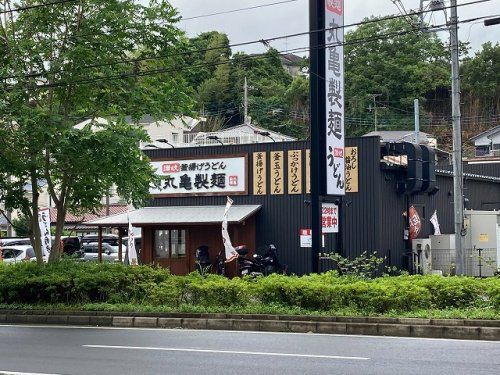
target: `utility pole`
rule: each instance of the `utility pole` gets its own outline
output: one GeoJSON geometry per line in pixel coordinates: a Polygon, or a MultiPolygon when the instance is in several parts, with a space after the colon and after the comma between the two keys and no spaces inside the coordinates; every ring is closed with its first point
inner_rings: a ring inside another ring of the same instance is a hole
{"type": "Polygon", "coordinates": [[[249,124],[248,117],[248,88],[247,79],[245,76],[244,83],[244,124],[249,124]]]}
{"type": "Polygon", "coordinates": [[[463,178],[462,153],[461,121],[460,102],[459,53],[458,25],[457,4],[457,0],[451,0],[450,38],[452,67],[452,111],[453,133],[453,140],[454,192],[455,239],[456,255],[456,275],[463,275],[465,272],[465,259],[463,249],[463,238],[462,233],[464,228],[463,223],[464,219],[463,178]]]}
{"type": "MultiPolygon", "coordinates": [[[[452,114],[453,136],[453,183],[454,187],[453,191],[454,211],[455,247],[456,253],[456,274],[462,276],[465,272],[464,239],[463,233],[464,229],[464,204],[463,181],[462,147],[461,124],[460,101],[459,51],[458,27],[457,0],[450,0],[451,15],[449,23],[451,54],[452,82],[452,114]]],[[[430,7],[431,11],[444,10],[444,0],[421,0],[421,6],[420,10],[424,11],[424,2],[430,2],[430,7]]]]}
{"type": "Polygon", "coordinates": [[[382,94],[369,94],[372,96],[374,105],[374,122],[375,132],[378,131],[378,113],[377,109],[378,109],[376,101],[376,98],[382,96],[382,94]]]}
{"type": "Polygon", "coordinates": [[[417,99],[414,100],[415,121],[415,128],[414,143],[419,144],[420,144],[420,127],[419,108],[419,100],[417,99]]]}

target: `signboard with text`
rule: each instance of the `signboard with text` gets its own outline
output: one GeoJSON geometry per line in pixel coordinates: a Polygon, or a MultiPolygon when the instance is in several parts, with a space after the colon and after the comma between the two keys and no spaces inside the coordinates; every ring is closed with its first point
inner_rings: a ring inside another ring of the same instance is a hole
{"type": "Polygon", "coordinates": [[[248,193],[247,178],[247,156],[232,157],[213,157],[205,159],[193,159],[162,161],[154,161],[150,163],[155,170],[157,174],[161,179],[161,184],[159,188],[153,187],[150,188],[150,194],[159,197],[186,195],[245,195],[248,193]]]}
{"type": "MultiPolygon", "coordinates": [[[[312,230],[310,229],[300,229],[299,231],[300,243],[300,247],[303,248],[311,248],[312,246],[312,230]]],[[[325,247],[325,237],[326,236],[322,235],[322,247],[325,247]]]]}
{"type": "Polygon", "coordinates": [[[322,203],[322,233],[339,233],[339,217],[338,213],[339,211],[337,205],[332,203],[322,203]]]}
{"type": "Polygon", "coordinates": [[[359,177],[358,166],[359,162],[358,147],[345,147],[345,189],[347,193],[355,193],[359,192],[359,177]]]}
{"type": "Polygon", "coordinates": [[[326,182],[327,184],[326,191],[328,195],[345,195],[345,158],[344,151],[345,137],[344,114],[344,49],[343,45],[344,41],[344,0],[325,0],[325,27],[326,31],[325,40],[325,59],[326,116],[326,182]]]}

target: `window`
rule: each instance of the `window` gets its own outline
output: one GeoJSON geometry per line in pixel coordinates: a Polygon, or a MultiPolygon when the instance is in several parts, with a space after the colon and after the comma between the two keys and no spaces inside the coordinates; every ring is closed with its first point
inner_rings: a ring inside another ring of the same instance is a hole
{"type": "Polygon", "coordinates": [[[186,256],[186,230],[155,230],[155,259],[182,258],[186,256]]]}
{"type": "Polygon", "coordinates": [[[167,230],[156,230],[155,233],[155,257],[161,259],[165,259],[169,257],[169,241],[170,243],[169,236],[169,231],[167,230]]]}
{"type": "Polygon", "coordinates": [[[179,134],[177,133],[172,133],[172,140],[174,144],[177,143],[179,143],[179,134]]]}
{"type": "Polygon", "coordinates": [[[171,238],[172,258],[180,258],[185,257],[186,253],[185,230],[172,230],[171,233],[171,238]]]}
{"type": "Polygon", "coordinates": [[[476,156],[483,156],[488,155],[490,151],[489,146],[477,146],[476,149],[476,156]]]}

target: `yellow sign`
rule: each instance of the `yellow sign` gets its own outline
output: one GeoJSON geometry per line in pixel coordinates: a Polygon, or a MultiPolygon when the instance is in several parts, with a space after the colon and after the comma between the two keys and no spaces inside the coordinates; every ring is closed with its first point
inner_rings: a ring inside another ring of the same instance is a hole
{"type": "Polygon", "coordinates": [[[489,242],[489,235],[487,234],[480,234],[479,237],[479,242],[489,242]]]}
{"type": "Polygon", "coordinates": [[[302,150],[288,150],[288,194],[294,195],[302,193],[302,150]]]}
{"type": "Polygon", "coordinates": [[[310,194],[311,192],[311,153],[309,149],[307,150],[306,151],[306,194],[310,194]]]}
{"type": "Polygon", "coordinates": [[[284,152],[282,151],[277,151],[275,152],[271,152],[270,155],[271,173],[270,177],[271,181],[271,195],[284,195],[284,170],[283,166],[284,152]]]}
{"type": "Polygon", "coordinates": [[[359,192],[359,177],[358,166],[359,160],[358,147],[345,147],[345,189],[347,193],[355,193],[359,192]]]}
{"type": "Polygon", "coordinates": [[[267,189],[266,177],[267,173],[266,164],[266,156],[267,156],[265,152],[253,152],[253,191],[254,195],[259,195],[259,196],[267,194],[267,189]]]}

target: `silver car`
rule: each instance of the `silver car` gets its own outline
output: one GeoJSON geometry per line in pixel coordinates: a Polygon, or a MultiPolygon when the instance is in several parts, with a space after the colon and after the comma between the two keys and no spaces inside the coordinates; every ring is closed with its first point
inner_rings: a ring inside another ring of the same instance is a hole
{"type": "MultiPolygon", "coordinates": [[[[118,247],[111,245],[107,243],[102,243],[102,258],[104,262],[118,262],[118,247]]],[[[98,261],[98,242],[93,242],[91,243],[87,243],[83,245],[82,249],[84,253],[83,259],[87,261],[98,261]]]]}
{"type": "MultiPolygon", "coordinates": [[[[10,264],[23,262],[30,261],[36,261],[36,257],[34,249],[29,245],[19,245],[15,246],[7,246],[2,249],[2,253],[3,263],[10,264]]],[[[43,256],[43,261],[47,262],[49,254],[45,250],[43,256]]]]}

